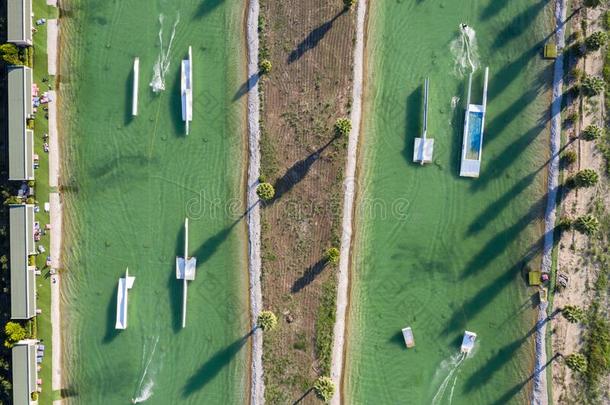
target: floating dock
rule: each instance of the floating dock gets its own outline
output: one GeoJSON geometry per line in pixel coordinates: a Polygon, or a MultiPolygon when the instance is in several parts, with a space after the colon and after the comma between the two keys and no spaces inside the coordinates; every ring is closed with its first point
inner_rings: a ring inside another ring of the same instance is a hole
{"type": "Polygon", "coordinates": [[[183,297],[182,320],[183,329],[186,325],[187,297],[188,281],[191,281],[195,279],[196,267],[196,258],[192,257],[188,257],[188,219],[186,217],[184,227],[185,236],[184,249],[184,256],[180,257],[181,256],[176,257],[176,278],[179,280],[183,280],[183,297]]]}
{"type": "Polygon", "coordinates": [[[139,57],[134,58],[133,71],[133,83],[132,106],[132,116],[138,116],[138,103],[139,81],[139,57]]]}
{"type": "Polygon", "coordinates": [[[189,45],[188,54],[188,59],[182,60],[181,71],[181,88],[182,110],[182,118],[185,123],[186,131],[187,136],[189,133],[189,125],[192,120],[192,106],[193,102],[192,87],[192,47],[189,45]]]}
{"type": "Polygon", "coordinates": [[[136,277],[129,276],[127,267],[125,277],[119,278],[117,294],[117,303],[116,320],[115,329],[127,329],[128,305],[128,290],[132,288],[136,277]]]}
{"type": "Polygon", "coordinates": [[[422,164],[432,162],[434,139],[427,139],[428,106],[429,86],[429,78],[426,78],[424,85],[424,97],[423,120],[423,129],[421,138],[415,138],[413,161],[422,164]]]}
{"type": "Polygon", "coordinates": [[[483,96],[482,105],[470,104],[472,80],[472,72],[469,77],[467,102],[466,107],[464,125],[463,142],[461,159],[460,176],[478,178],[479,177],[481,161],[487,98],[488,74],[490,68],[486,67],[484,77],[483,96]]]}
{"type": "Polygon", "coordinates": [[[465,331],[461,347],[461,352],[464,353],[470,353],[470,351],[474,348],[474,344],[477,337],[477,334],[473,332],[467,331],[465,331]]]}
{"type": "Polygon", "coordinates": [[[412,328],[410,327],[406,327],[402,329],[402,331],[403,337],[407,348],[411,348],[415,346],[414,335],[413,337],[412,328]]]}

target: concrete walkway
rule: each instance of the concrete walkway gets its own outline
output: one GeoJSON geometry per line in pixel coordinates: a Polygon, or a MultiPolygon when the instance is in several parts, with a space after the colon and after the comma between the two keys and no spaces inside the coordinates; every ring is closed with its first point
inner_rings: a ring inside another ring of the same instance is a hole
{"type": "Polygon", "coordinates": [[[336,387],[336,392],[331,401],[332,405],[338,405],[342,404],[341,395],[341,384],[344,359],[345,327],[348,299],[350,255],[355,197],[357,181],[356,176],[357,152],[361,125],[364,57],[364,35],[367,4],[365,0],[359,0],[357,8],[357,26],[354,54],[353,86],[351,118],[352,130],[349,136],[344,186],[344,197],[341,244],[338,278],[336,320],[334,327],[331,367],[331,377],[336,387]]]}
{"type": "Polygon", "coordinates": [[[57,47],[59,31],[58,19],[51,19],[47,21],[47,43],[48,65],[48,74],[54,76],[57,74],[57,47]]]}

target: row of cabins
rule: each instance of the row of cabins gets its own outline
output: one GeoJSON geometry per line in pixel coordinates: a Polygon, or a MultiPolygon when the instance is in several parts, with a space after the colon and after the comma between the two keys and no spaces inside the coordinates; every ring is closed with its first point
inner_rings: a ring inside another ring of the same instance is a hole
{"type": "MultiPolygon", "coordinates": [[[[34,133],[28,126],[28,120],[33,118],[32,87],[33,81],[32,70],[25,66],[13,66],[8,68],[7,76],[8,104],[7,118],[8,136],[8,169],[9,181],[25,181],[34,180],[34,133]]],[[[10,272],[11,318],[17,320],[27,320],[36,316],[36,285],[34,264],[29,258],[36,253],[34,238],[34,206],[29,204],[19,204],[9,206],[10,246],[10,272]]],[[[17,405],[29,405],[37,402],[32,394],[37,391],[37,341],[29,339],[18,342],[12,349],[12,369],[13,403],[17,405]]],[[[32,0],[7,0],[7,42],[23,47],[32,46],[32,0]]]]}

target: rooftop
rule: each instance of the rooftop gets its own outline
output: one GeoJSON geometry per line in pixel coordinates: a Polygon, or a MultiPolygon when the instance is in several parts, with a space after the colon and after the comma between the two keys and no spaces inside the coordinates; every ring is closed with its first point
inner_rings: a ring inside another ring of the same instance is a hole
{"type": "Polygon", "coordinates": [[[9,180],[30,180],[34,179],[33,145],[33,131],[27,128],[27,119],[31,116],[33,111],[32,102],[32,72],[29,67],[21,66],[15,66],[8,69],[8,126],[9,148],[9,180]]]}
{"type": "Polygon", "coordinates": [[[32,45],[32,4],[31,0],[7,0],[7,42],[13,43],[20,46],[32,45]]]}
{"type": "Polygon", "coordinates": [[[31,395],[36,389],[37,376],[36,359],[36,341],[32,340],[23,340],[14,345],[12,351],[12,370],[13,402],[14,405],[28,405],[32,403],[31,399],[31,395]]]}
{"type": "Polygon", "coordinates": [[[33,205],[19,204],[21,205],[11,205],[9,209],[10,231],[10,274],[11,285],[10,289],[11,301],[11,318],[16,319],[29,319],[35,316],[36,306],[36,290],[34,268],[29,266],[28,259],[29,255],[35,253],[34,234],[34,209],[33,205]]]}

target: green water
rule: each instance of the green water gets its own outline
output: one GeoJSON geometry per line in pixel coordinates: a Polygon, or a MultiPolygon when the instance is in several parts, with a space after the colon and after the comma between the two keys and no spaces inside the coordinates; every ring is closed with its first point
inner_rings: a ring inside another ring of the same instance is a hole
{"type": "Polygon", "coordinates": [[[474,404],[526,403],[531,388],[528,379],[533,369],[534,341],[529,332],[534,324],[533,297],[535,290],[526,288],[522,271],[525,264],[537,265],[541,243],[548,151],[548,115],[551,63],[540,59],[543,41],[550,34],[551,10],[545,1],[518,0],[504,1],[405,0],[376,2],[370,9],[368,40],[368,88],[365,99],[363,145],[352,284],[345,392],[348,403],[418,404],[433,403],[474,404]],[[489,95],[480,179],[458,178],[467,82],[467,75],[457,73],[451,43],[460,37],[459,24],[465,22],[475,30],[481,67],[473,79],[472,103],[481,103],[482,68],[490,66],[489,95]],[[427,75],[430,79],[429,137],[435,138],[433,163],[423,167],[412,163],[413,139],[421,130],[423,83],[427,75]],[[456,368],[457,355],[464,329],[479,333],[474,353],[456,368]],[[400,330],[411,325],[416,341],[415,349],[406,350],[400,330]],[[456,107],[452,109],[452,97],[461,97],[456,107]]]}
{"type": "Polygon", "coordinates": [[[69,223],[66,245],[65,333],[67,339],[65,361],[66,391],[74,404],[126,404],[134,397],[152,404],[243,403],[247,397],[248,343],[248,315],[245,222],[243,216],[245,137],[244,133],[245,100],[237,94],[245,78],[243,3],[236,0],[105,0],[80,0],[64,4],[64,48],[62,52],[62,91],[67,135],[64,152],[69,172],[61,179],[66,188],[64,210],[69,223]],[[175,256],[183,252],[183,223],[186,215],[190,218],[189,253],[198,259],[197,278],[189,284],[187,327],[181,330],[182,283],[175,279],[175,256]],[[186,56],[189,44],[193,47],[194,116],[189,137],[185,137],[180,105],[180,60],[186,56]],[[127,330],[115,332],[116,286],[126,267],[137,280],[129,294],[129,320],[127,330]],[[148,86],[160,49],[159,40],[159,15],[163,14],[163,48],[167,49],[174,24],[175,34],[169,55],[170,65],[165,76],[165,91],[155,95],[148,86]],[[132,66],[135,55],[140,57],[139,117],[131,119],[132,66]]]}

